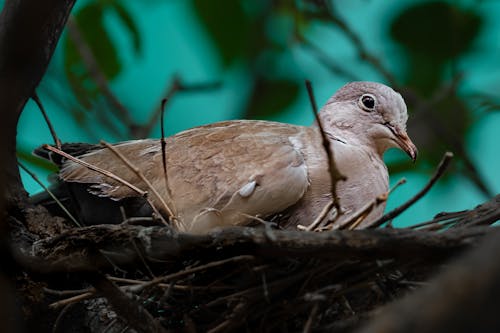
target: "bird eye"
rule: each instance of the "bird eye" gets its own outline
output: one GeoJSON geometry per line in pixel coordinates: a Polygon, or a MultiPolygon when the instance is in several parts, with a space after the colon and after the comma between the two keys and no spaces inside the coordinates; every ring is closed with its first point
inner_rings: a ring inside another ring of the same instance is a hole
{"type": "Polygon", "coordinates": [[[375,108],[376,100],[374,96],[370,94],[365,94],[361,96],[358,103],[361,108],[366,111],[373,111],[375,108]]]}

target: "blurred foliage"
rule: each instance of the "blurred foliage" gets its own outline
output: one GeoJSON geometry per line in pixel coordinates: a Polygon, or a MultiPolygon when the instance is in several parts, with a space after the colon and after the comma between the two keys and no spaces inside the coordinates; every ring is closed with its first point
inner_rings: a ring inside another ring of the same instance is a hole
{"type": "MultiPolygon", "coordinates": [[[[486,196],[491,194],[487,184],[478,171],[466,148],[467,134],[477,118],[473,111],[474,106],[483,106],[491,110],[500,109],[498,100],[479,91],[460,92],[462,80],[469,73],[461,71],[460,61],[475,48],[475,43],[485,24],[483,18],[474,6],[464,7],[459,2],[445,1],[410,2],[390,20],[386,28],[385,41],[398,46],[401,51],[399,55],[406,67],[393,72],[386,69],[385,64],[391,56],[385,57],[379,45],[363,44],[371,39],[358,37],[356,27],[338,11],[343,1],[309,0],[276,0],[272,1],[258,0],[190,0],[190,4],[195,16],[213,43],[223,69],[244,68],[250,85],[249,100],[241,114],[247,118],[273,119],[295,102],[303,86],[302,78],[297,77],[294,62],[283,62],[292,47],[299,45],[328,70],[324,73],[346,81],[363,78],[358,76],[359,68],[350,68],[324,45],[316,44],[310,28],[314,24],[320,24],[324,28],[343,35],[352,44],[359,64],[366,65],[384,81],[403,93],[411,114],[408,130],[420,150],[420,167],[424,169],[434,167],[445,150],[452,150],[459,157],[454,172],[466,175],[486,196]],[[477,98],[465,101],[470,95],[477,98]]],[[[82,105],[89,109],[95,109],[102,101],[111,99],[111,106],[120,106],[111,94],[103,90],[95,73],[82,51],[82,42],[90,50],[101,76],[112,82],[123,70],[118,50],[113,42],[113,35],[105,21],[108,14],[118,16],[137,54],[141,51],[142,37],[134,21],[134,14],[118,0],[90,0],[73,14],[73,20],[83,41],[76,40],[72,34],[66,34],[64,42],[64,68],[74,93],[82,105]]],[[[396,162],[390,167],[392,171],[402,171],[415,168],[410,162],[396,162]]],[[[102,115],[98,115],[104,123],[114,123],[102,115]]],[[[153,7],[161,2],[151,1],[153,7]]]]}
{"type": "Polygon", "coordinates": [[[466,150],[467,133],[473,123],[473,112],[465,97],[459,94],[457,90],[464,74],[457,69],[459,60],[470,51],[483,26],[483,21],[480,15],[471,8],[461,8],[459,4],[439,1],[411,5],[400,13],[390,24],[390,37],[401,47],[406,58],[407,68],[398,73],[402,86],[407,87],[420,98],[409,105],[419,123],[414,121],[410,123],[416,133],[415,140],[418,147],[425,152],[425,158],[434,164],[439,160],[444,150],[450,149],[456,153],[460,161],[459,170],[474,182],[487,197],[492,195],[486,183],[482,178],[466,150]]]}
{"type": "Polygon", "coordinates": [[[107,80],[111,80],[117,76],[122,70],[121,62],[118,55],[119,51],[113,43],[111,33],[107,28],[105,24],[105,19],[107,12],[114,12],[128,30],[135,51],[139,53],[141,49],[141,36],[129,12],[120,2],[120,0],[102,0],[90,2],[73,14],[75,25],[79,36],[82,40],[75,40],[74,36],[69,35],[65,40],[64,49],[65,49],[64,66],[67,77],[75,95],[87,108],[91,108],[94,100],[101,94],[100,89],[92,77],[90,72],[94,69],[89,68],[88,60],[84,59],[84,55],[81,48],[88,47],[95,61],[98,68],[107,80]],[[86,45],[77,45],[83,41],[86,45]]]}
{"type": "Polygon", "coordinates": [[[405,10],[393,20],[390,26],[390,36],[403,47],[409,62],[408,69],[404,79],[406,85],[410,86],[426,96],[429,96],[442,86],[444,72],[452,61],[456,61],[468,51],[479,34],[482,24],[481,16],[470,9],[465,10],[455,5],[444,2],[431,2],[413,5],[405,10]]]}
{"type": "Polygon", "coordinates": [[[219,0],[215,1],[193,0],[193,7],[202,24],[216,46],[222,63],[226,67],[236,64],[244,63],[250,71],[249,79],[252,84],[252,89],[249,102],[244,113],[245,118],[271,119],[278,113],[282,112],[296,100],[299,91],[303,86],[303,82],[292,79],[276,72],[276,63],[280,61],[287,49],[289,34],[275,34],[276,30],[269,29],[269,26],[276,25],[276,20],[284,21],[286,16],[292,18],[297,11],[293,1],[249,1],[219,0]]]}

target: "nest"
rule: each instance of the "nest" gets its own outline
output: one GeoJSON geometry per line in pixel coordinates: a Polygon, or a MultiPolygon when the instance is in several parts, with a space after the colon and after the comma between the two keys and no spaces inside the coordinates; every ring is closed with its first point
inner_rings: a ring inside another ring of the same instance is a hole
{"type": "Polygon", "coordinates": [[[245,331],[305,331],[349,331],[362,325],[381,306],[425,285],[447,260],[480,241],[491,228],[486,226],[499,219],[500,196],[471,211],[442,215],[427,223],[404,229],[343,230],[323,233],[275,230],[268,228],[227,228],[204,235],[178,233],[164,226],[102,225],[70,229],[56,236],[34,241],[31,256],[23,258],[25,267],[51,279],[42,279],[41,299],[49,311],[53,331],[68,331],[87,326],[92,331],[123,332],[186,331],[212,332],[245,331]]]}

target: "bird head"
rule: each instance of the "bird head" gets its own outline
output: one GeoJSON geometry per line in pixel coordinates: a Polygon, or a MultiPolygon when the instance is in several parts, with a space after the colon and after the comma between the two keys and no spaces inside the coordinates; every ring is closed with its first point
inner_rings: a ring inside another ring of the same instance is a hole
{"type": "Polygon", "coordinates": [[[373,82],[352,82],[345,85],[336,92],[322,109],[321,116],[326,130],[331,131],[334,135],[339,132],[350,137],[354,140],[359,140],[373,146],[381,156],[389,148],[399,148],[404,151],[415,161],[417,154],[417,149],[406,132],[406,123],[408,118],[406,105],[401,95],[388,86],[373,82]]]}

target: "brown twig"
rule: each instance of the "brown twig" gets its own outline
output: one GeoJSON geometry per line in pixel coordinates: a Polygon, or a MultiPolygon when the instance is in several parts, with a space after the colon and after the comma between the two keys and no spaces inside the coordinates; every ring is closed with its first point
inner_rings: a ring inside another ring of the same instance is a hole
{"type": "Polygon", "coordinates": [[[314,115],[320,131],[322,138],[322,142],[328,161],[328,167],[331,178],[331,193],[334,207],[337,211],[336,217],[339,217],[343,213],[340,206],[340,201],[336,191],[336,185],[338,181],[342,181],[346,180],[346,177],[340,173],[335,163],[333,152],[331,148],[330,142],[323,128],[321,120],[318,111],[311,83],[308,79],[305,82],[310,101],[314,115]]]}
{"type": "Polygon", "coordinates": [[[402,184],[406,183],[406,179],[403,178],[398,181],[388,192],[378,196],[352,215],[349,220],[340,226],[339,229],[344,229],[353,230],[358,227],[361,223],[368,215],[371,212],[382,203],[386,202],[390,194],[397,188],[402,184]]]}
{"type": "Polygon", "coordinates": [[[317,301],[313,306],[311,310],[310,314],[305,324],[303,329],[303,333],[310,333],[312,330],[313,323],[318,311],[319,305],[317,301]]]}
{"type": "MultiPolygon", "coordinates": [[[[162,100],[166,100],[168,101],[172,99],[176,93],[181,92],[203,91],[208,90],[216,89],[221,86],[221,82],[212,82],[191,84],[187,84],[183,83],[181,79],[178,75],[174,75],[162,100]]],[[[158,123],[158,119],[161,115],[161,111],[155,108],[150,117],[148,121],[143,125],[136,127],[133,134],[137,137],[145,137],[149,136],[152,131],[153,127],[158,123]]]]}
{"type": "Polygon", "coordinates": [[[44,183],[32,172],[25,166],[20,162],[18,160],[18,163],[19,167],[25,171],[31,178],[41,186],[43,190],[47,192],[56,203],[70,219],[76,226],[81,227],[80,223],[73,216],[62,203],[44,183]]]}
{"type": "Polygon", "coordinates": [[[54,309],[60,308],[60,307],[75,303],[92,298],[95,296],[95,290],[87,292],[71,297],[58,301],[49,304],[49,308],[54,309]]]}
{"type": "Polygon", "coordinates": [[[392,220],[403,212],[411,206],[426,194],[432,187],[436,182],[444,173],[453,157],[453,153],[447,151],[443,156],[435,172],[431,178],[421,191],[420,191],[413,197],[402,205],[396,208],[383,216],[368,227],[371,228],[375,228],[381,225],[387,221],[392,220]]]}
{"type": "MultiPolygon", "coordinates": [[[[143,125],[137,129],[135,134],[141,137],[148,136],[151,132],[153,128],[158,122],[158,118],[162,116],[163,112],[163,101],[167,101],[171,100],[176,93],[183,88],[181,79],[178,75],[174,75],[172,79],[166,94],[162,101],[162,107],[159,111],[155,110],[151,115],[148,121],[143,125]]],[[[160,122],[163,124],[163,121],[160,122]]]]}
{"type": "MultiPolygon", "coordinates": [[[[155,195],[158,200],[167,214],[170,221],[174,222],[178,228],[180,227],[177,223],[177,221],[173,212],[163,198],[153,186],[150,181],[146,178],[140,169],[135,166],[119,151],[115,147],[109,143],[101,139],[101,144],[103,145],[116,155],[127,167],[137,175],[137,177],[143,181],[151,192],[155,195]]],[[[167,198],[170,204],[174,204],[169,196],[167,198]]],[[[151,208],[155,209],[153,206],[151,208]]]]}
{"type": "Polygon", "coordinates": [[[35,91],[32,96],[33,101],[36,103],[43,116],[46,123],[48,127],[55,144],[58,149],[61,149],[61,142],[57,135],[57,134],[47,114],[39,97],[35,91]]]}
{"type": "Polygon", "coordinates": [[[320,213],[311,224],[307,226],[299,225],[297,227],[298,230],[307,231],[312,231],[316,229],[317,228],[334,205],[334,200],[332,199],[324,206],[320,213]]]}
{"type": "Polygon", "coordinates": [[[87,168],[94,171],[113,179],[122,184],[128,187],[138,194],[142,197],[147,198],[147,191],[144,191],[133,185],[125,180],[114,174],[108,171],[91,164],[68,154],[63,151],[46,144],[42,146],[42,147],[70,160],[87,168]]]}
{"type": "Polygon", "coordinates": [[[217,261],[213,261],[206,264],[187,269],[151,280],[143,283],[132,289],[131,290],[135,292],[138,292],[148,287],[164,282],[175,279],[211,268],[216,267],[230,263],[234,263],[242,261],[247,261],[254,260],[256,257],[249,255],[242,255],[234,257],[217,261]]]}
{"type": "Polygon", "coordinates": [[[71,304],[67,304],[60,312],[57,317],[55,321],[52,329],[52,333],[57,333],[62,321],[62,320],[74,303],[69,303],[71,304]]]}
{"type": "Polygon", "coordinates": [[[86,275],[86,277],[96,289],[101,294],[106,298],[112,307],[128,325],[140,332],[149,332],[153,333],[164,332],[166,331],[143,306],[136,301],[126,296],[124,292],[112,282],[103,275],[98,273],[90,273],[86,275]]]}
{"type": "Polygon", "coordinates": [[[161,130],[161,138],[160,143],[161,141],[162,162],[165,184],[166,192],[171,199],[172,195],[171,190],[169,185],[167,171],[166,149],[166,141],[165,136],[164,121],[165,107],[168,100],[168,99],[164,98],[161,103],[161,118],[160,122],[161,130]]]}

